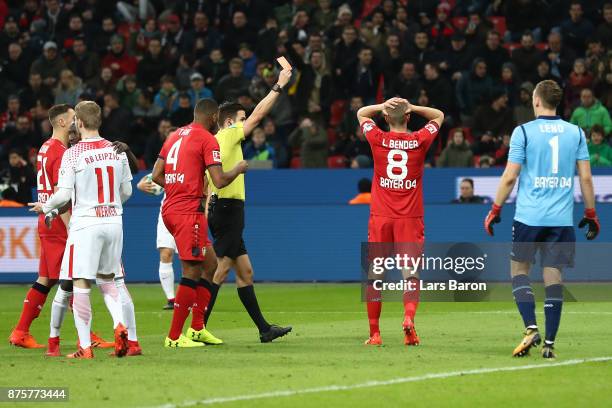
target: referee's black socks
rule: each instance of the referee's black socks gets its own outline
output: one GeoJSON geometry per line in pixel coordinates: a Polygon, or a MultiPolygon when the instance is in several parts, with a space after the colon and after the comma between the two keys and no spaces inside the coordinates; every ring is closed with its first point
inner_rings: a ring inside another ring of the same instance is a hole
{"type": "Polygon", "coordinates": [[[258,328],[259,332],[262,333],[266,332],[270,329],[270,325],[268,323],[264,318],[259,307],[257,299],[255,293],[253,285],[237,288],[238,294],[240,299],[251,318],[258,328]]]}
{"type": "Polygon", "coordinates": [[[211,313],[215,304],[216,300],[220,287],[221,286],[214,283],[215,282],[210,282],[204,279],[204,285],[210,292],[211,296],[207,307],[205,311],[204,320],[204,325],[208,324],[208,320],[211,313]]]}

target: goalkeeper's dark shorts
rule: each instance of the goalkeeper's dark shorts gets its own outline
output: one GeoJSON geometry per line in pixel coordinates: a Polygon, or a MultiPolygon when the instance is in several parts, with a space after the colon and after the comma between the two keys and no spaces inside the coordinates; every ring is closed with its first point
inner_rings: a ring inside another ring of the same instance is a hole
{"type": "Polygon", "coordinates": [[[227,257],[235,259],[242,255],[247,254],[247,252],[242,235],[244,228],[244,201],[236,199],[218,199],[213,195],[209,204],[208,222],[209,228],[213,238],[213,247],[218,258],[227,257]]]}
{"type": "Polygon", "coordinates": [[[540,252],[540,265],[543,267],[550,267],[561,269],[564,267],[573,267],[575,255],[575,241],[576,241],[574,228],[570,226],[555,227],[547,226],[529,226],[518,221],[514,221],[512,229],[512,239],[513,243],[511,255],[511,259],[518,262],[524,262],[535,263],[537,253],[540,252]]]}

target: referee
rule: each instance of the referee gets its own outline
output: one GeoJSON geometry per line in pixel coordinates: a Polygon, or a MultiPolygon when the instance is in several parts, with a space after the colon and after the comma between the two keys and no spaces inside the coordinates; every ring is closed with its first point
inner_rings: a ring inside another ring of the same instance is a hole
{"type": "MultiPolygon", "coordinates": [[[[265,320],[259,307],[253,284],[253,269],[242,236],[244,225],[244,206],[245,194],[244,175],[239,175],[232,183],[220,190],[210,183],[212,193],[209,204],[209,228],[213,237],[213,246],[218,258],[218,265],[213,280],[213,289],[206,314],[210,315],[220,286],[225,280],[232,267],[236,272],[236,281],[238,294],[240,299],[259,331],[261,343],[269,342],[290,332],[293,328],[271,325],[265,320]]],[[[225,103],[219,107],[219,132],[215,135],[220,147],[221,159],[223,168],[231,168],[243,159],[241,142],[253,131],[270,110],[285,86],[290,80],[291,70],[287,69],[280,72],[278,81],[272,88],[268,95],[262,99],[247,119],[244,107],[237,103],[225,103]]]]}

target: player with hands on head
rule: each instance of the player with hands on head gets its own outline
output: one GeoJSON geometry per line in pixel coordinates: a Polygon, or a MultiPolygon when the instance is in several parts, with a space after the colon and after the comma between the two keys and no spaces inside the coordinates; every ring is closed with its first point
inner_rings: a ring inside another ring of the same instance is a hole
{"type": "MultiPolygon", "coordinates": [[[[362,107],[357,113],[357,118],[361,127],[363,135],[371,147],[374,160],[374,176],[372,180],[370,215],[368,227],[368,243],[386,243],[402,251],[402,247],[413,256],[419,256],[424,242],[424,217],[422,190],[422,178],[426,154],[437,134],[444,119],[444,114],[440,110],[411,104],[405,99],[394,97],[381,104],[362,107]],[[409,132],[407,127],[411,114],[418,114],[429,121],[421,130],[409,132]],[[380,129],[372,119],[381,113],[391,130],[387,132],[380,129]]],[[[417,270],[406,270],[403,277],[412,286],[413,290],[406,290],[403,296],[404,308],[404,341],[406,345],[414,346],[420,343],[414,324],[414,320],[419,300],[420,283],[417,270]]],[[[379,324],[382,307],[381,292],[374,287],[374,275],[370,274],[366,288],[367,311],[370,329],[370,335],[365,345],[382,345],[379,324]]],[[[369,249],[377,253],[379,244],[374,244],[369,249]]]]}

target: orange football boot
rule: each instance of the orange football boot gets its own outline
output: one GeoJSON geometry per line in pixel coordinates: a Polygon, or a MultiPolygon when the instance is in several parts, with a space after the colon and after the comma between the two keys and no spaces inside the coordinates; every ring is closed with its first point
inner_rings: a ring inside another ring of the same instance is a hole
{"type": "Polygon", "coordinates": [[[106,341],[95,333],[93,332],[92,331],[90,335],[91,339],[92,347],[97,348],[113,348],[115,344],[113,343],[115,342],[110,342],[106,341]]]}
{"type": "Polygon", "coordinates": [[[44,348],[45,346],[38,343],[34,338],[29,332],[22,331],[20,330],[14,329],[11,334],[9,338],[9,343],[14,346],[29,349],[44,348]]]}
{"type": "Polygon", "coordinates": [[[128,335],[127,330],[124,325],[120,323],[115,329],[114,333],[115,339],[114,347],[115,349],[115,355],[118,357],[124,357],[127,353],[129,348],[128,339],[128,335]]]}
{"type": "Polygon", "coordinates": [[[74,353],[69,354],[65,357],[72,359],[93,359],[94,356],[92,347],[90,347],[83,349],[84,348],[80,348],[74,353]]]}
{"type": "Polygon", "coordinates": [[[404,344],[411,346],[417,346],[420,344],[420,340],[418,336],[413,322],[410,317],[405,317],[402,327],[405,334],[404,344]]]}
{"type": "Polygon", "coordinates": [[[363,344],[368,345],[374,345],[379,346],[383,344],[382,341],[380,334],[381,333],[374,333],[373,335],[369,337],[369,339],[363,344]]]}

